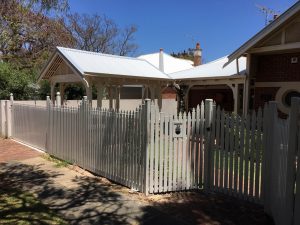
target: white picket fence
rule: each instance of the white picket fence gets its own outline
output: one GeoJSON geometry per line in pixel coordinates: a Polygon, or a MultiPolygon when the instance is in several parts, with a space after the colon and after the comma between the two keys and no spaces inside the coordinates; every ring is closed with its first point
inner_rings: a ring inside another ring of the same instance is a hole
{"type": "Polygon", "coordinates": [[[146,118],[146,106],[142,105],[134,111],[120,112],[112,110],[92,108],[87,101],[83,101],[79,107],[68,107],[52,106],[49,100],[47,107],[40,107],[28,105],[23,105],[14,103],[12,109],[13,126],[12,133],[13,138],[17,140],[43,150],[50,154],[62,159],[70,162],[90,171],[115,181],[136,190],[144,191],[145,162],[146,134],[145,129],[147,129],[146,118]]]}
{"type": "Polygon", "coordinates": [[[261,110],[245,117],[227,113],[217,108],[211,100],[206,100],[205,104],[203,103],[191,112],[182,114],[178,116],[161,114],[153,105],[151,108],[150,128],[151,132],[150,163],[150,186],[149,193],[161,193],[171,191],[204,188],[209,191],[217,191],[230,194],[245,199],[250,199],[257,202],[261,201],[261,177],[263,150],[263,115],[261,110]],[[175,128],[178,124],[181,129],[181,133],[177,136],[175,128]]]}
{"type": "Polygon", "coordinates": [[[42,149],[57,157],[71,162],[91,171],[129,187],[145,193],[161,193],[202,188],[207,191],[222,192],[239,198],[264,204],[266,212],[273,217],[276,225],[287,224],[300,224],[300,183],[299,158],[300,134],[299,121],[300,99],[293,99],[291,112],[288,120],[278,119],[276,103],[272,102],[265,105],[264,109],[245,116],[241,116],[225,112],[215,105],[211,100],[207,100],[195,109],[187,113],[171,115],[160,112],[156,106],[148,101],[137,109],[133,111],[115,111],[93,108],[85,101],[78,107],[65,107],[53,106],[49,103],[46,107],[40,107],[17,104],[12,101],[5,102],[5,113],[9,111],[9,103],[12,103],[12,137],[18,140],[42,149]]]}
{"type": "Polygon", "coordinates": [[[300,171],[299,166],[300,148],[300,99],[294,98],[292,101],[291,109],[288,120],[278,119],[276,102],[272,102],[266,106],[265,135],[265,164],[263,182],[264,180],[264,201],[265,211],[272,216],[276,225],[280,225],[291,224],[296,225],[300,224],[300,171]]]}

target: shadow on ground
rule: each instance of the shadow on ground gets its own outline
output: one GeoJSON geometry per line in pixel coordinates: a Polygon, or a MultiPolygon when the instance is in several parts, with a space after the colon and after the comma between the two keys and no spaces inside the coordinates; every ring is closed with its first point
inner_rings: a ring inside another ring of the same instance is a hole
{"type": "MultiPolygon", "coordinates": [[[[100,184],[91,178],[85,177],[77,177],[73,180],[78,184],[76,188],[62,188],[61,186],[57,186],[53,181],[54,177],[62,176],[58,173],[47,173],[39,168],[39,166],[30,166],[18,163],[8,164],[2,163],[0,166],[0,187],[13,188],[18,190],[29,191],[36,194],[38,199],[42,200],[50,209],[59,214],[70,224],[127,224],[128,219],[125,204],[127,199],[123,199],[120,195],[109,190],[109,187],[100,184]]],[[[0,214],[0,218],[4,218],[9,211],[2,211],[0,214]]],[[[25,206],[19,210],[27,210],[25,206]]],[[[6,190],[2,188],[2,193],[6,190]]],[[[19,199],[23,201],[25,199],[19,199]]]]}
{"type": "Polygon", "coordinates": [[[209,193],[200,192],[184,192],[171,194],[161,202],[155,203],[151,206],[147,206],[143,208],[144,214],[141,221],[148,221],[142,224],[154,224],[161,225],[166,224],[161,220],[151,220],[151,216],[153,209],[154,208],[158,209],[167,215],[171,215],[178,223],[173,224],[204,224],[245,225],[272,225],[274,224],[270,217],[265,214],[262,206],[232,197],[221,194],[209,193]],[[150,218],[150,219],[145,220],[145,218],[150,218]]]}
{"type": "MultiPolygon", "coordinates": [[[[70,188],[66,188],[56,184],[55,179],[63,175],[56,172],[50,172],[42,170],[40,166],[31,166],[19,163],[2,163],[0,166],[0,187],[10,187],[20,190],[29,191],[36,194],[36,196],[54,212],[62,216],[65,221],[69,224],[155,224],[173,225],[182,224],[241,224],[245,225],[260,224],[269,225],[273,224],[269,218],[263,213],[263,208],[257,205],[222,195],[210,194],[191,192],[172,194],[162,197],[163,200],[141,201],[141,197],[136,197],[126,194],[118,192],[117,185],[99,183],[98,179],[80,176],[73,178],[73,181],[76,185],[70,188]]],[[[5,218],[9,212],[5,211],[0,211],[0,218],[5,218]]],[[[32,224],[36,224],[35,217],[27,220],[32,224]]],[[[20,210],[29,210],[25,207],[21,207],[20,210]]],[[[2,188],[2,192],[6,190],[2,188]]]]}

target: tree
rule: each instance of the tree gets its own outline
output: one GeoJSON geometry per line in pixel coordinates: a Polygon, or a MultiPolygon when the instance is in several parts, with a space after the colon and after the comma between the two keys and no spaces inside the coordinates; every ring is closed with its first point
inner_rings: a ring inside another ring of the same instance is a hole
{"type": "MultiPolygon", "coordinates": [[[[92,15],[68,14],[69,5],[67,0],[0,0],[0,66],[4,68],[0,69],[1,82],[0,86],[1,90],[0,97],[8,97],[10,92],[14,92],[16,99],[25,99],[37,94],[35,89],[36,75],[57,46],[72,47],[90,51],[122,55],[132,54],[136,50],[137,46],[134,42],[134,35],[137,30],[135,26],[130,26],[123,29],[119,28],[114,21],[104,16],[92,15]],[[15,86],[11,83],[15,81],[15,86]]],[[[49,92],[49,85],[46,81],[40,84],[38,95],[44,98],[49,92]]],[[[67,91],[72,97],[77,97],[78,93],[82,92],[82,88],[72,86],[67,91]]]]}
{"type": "MultiPolygon", "coordinates": [[[[74,44],[74,39],[65,26],[62,19],[58,18],[51,18],[42,13],[44,7],[48,7],[45,9],[48,13],[50,5],[50,2],[46,6],[34,7],[40,10],[37,12],[32,10],[23,2],[28,2],[26,1],[20,1],[15,0],[11,1],[4,1],[0,13],[0,51],[1,59],[6,62],[10,62],[21,68],[40,68],[49,55],[54,50],[57,45],[60,45],[72,47],[74,44]]],[[[41,1],[40,4],[41,4],[47,1],[41,1]]],[[[37,1],[28,1],[29,2],[39,2],[37,1]]]]}
{"type": "Polygon", "coordinates": [[[184,50],[183,52],[174,53],[174,51],[171,55],[176,58],[187,59],[193,61],[194,59],[194,50],[190,48],[188,50],[184,50]]]}
{"type": "Polygon", "coordinates": [[[101,16],[97,14],[91,15],[74,13],[67,16],[69,17],[67,22],[70,33],[72,33],[76,43],[75,46],[80,49],[90,51],[112,54],[125,55],[133,54],[137,48],[137,45],[133,43],[134,39],[134,35],[137,30],[136,26],[130,26],[123,29],[119,28],[114,21],[110,19],[105,16],[101,16]]]}
{"type": "Polygon", "coordinates": [[[34,83],[35,78],[33,74],[26,71],[25,70],[21,71],[17,69],[12,65],[10,63],[6,63],[2,62],[1,64],[0,62],[0,99],[6,99],[9,97],[10,93],[14,93],[14,97],[17,99],[22,99],[20,100],[28,99],[32,99],[37,95],[36,90],[34,87],[34,83]]]}

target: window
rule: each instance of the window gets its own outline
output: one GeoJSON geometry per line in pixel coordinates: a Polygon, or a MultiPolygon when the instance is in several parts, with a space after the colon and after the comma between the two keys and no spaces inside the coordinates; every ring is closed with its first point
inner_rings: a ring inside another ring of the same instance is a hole
{"type": "Polygon", "coordinates": [[[283,101],[284,105],[288,106],[289,108],[291,105],[291,98],[294,97],[299,97],[300,99],[300,92],[293,90],[294,91],[290,91],[286,92],[286,93],[283,97],[283,101]]]}

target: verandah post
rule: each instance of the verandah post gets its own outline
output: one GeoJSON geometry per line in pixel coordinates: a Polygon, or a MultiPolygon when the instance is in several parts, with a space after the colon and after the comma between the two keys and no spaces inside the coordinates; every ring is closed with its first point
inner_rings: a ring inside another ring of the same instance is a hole
{"type": "Polygon", "coordinates": [[[213,110],[213,100],[211,99],[205,99],[205,107],[204,111],[205,115],[205,135],[204,154],[204,190],[208,191],[210,187],[210,181],[211,171],[210,173],[211,168],[210,164],[211,150],[211,134],[213,110]]]}
{"type": "Polygon", "coordinates": [[[143,191],[145,195],[148,195],[149,193],[149,156],[150,140],[151,142],[150,135],[150,112],[151,100],[149,99],[145,99],[145,106],[144,104],[145,110],[145,117],[146,115],[145,122],[145,126],[144,132],[146,132],[145,137],[145,144],[144,142],[145,149],[142,150],[144,154],[144,167],[145,165],[144,172],[144,189],[143,191]]]}

